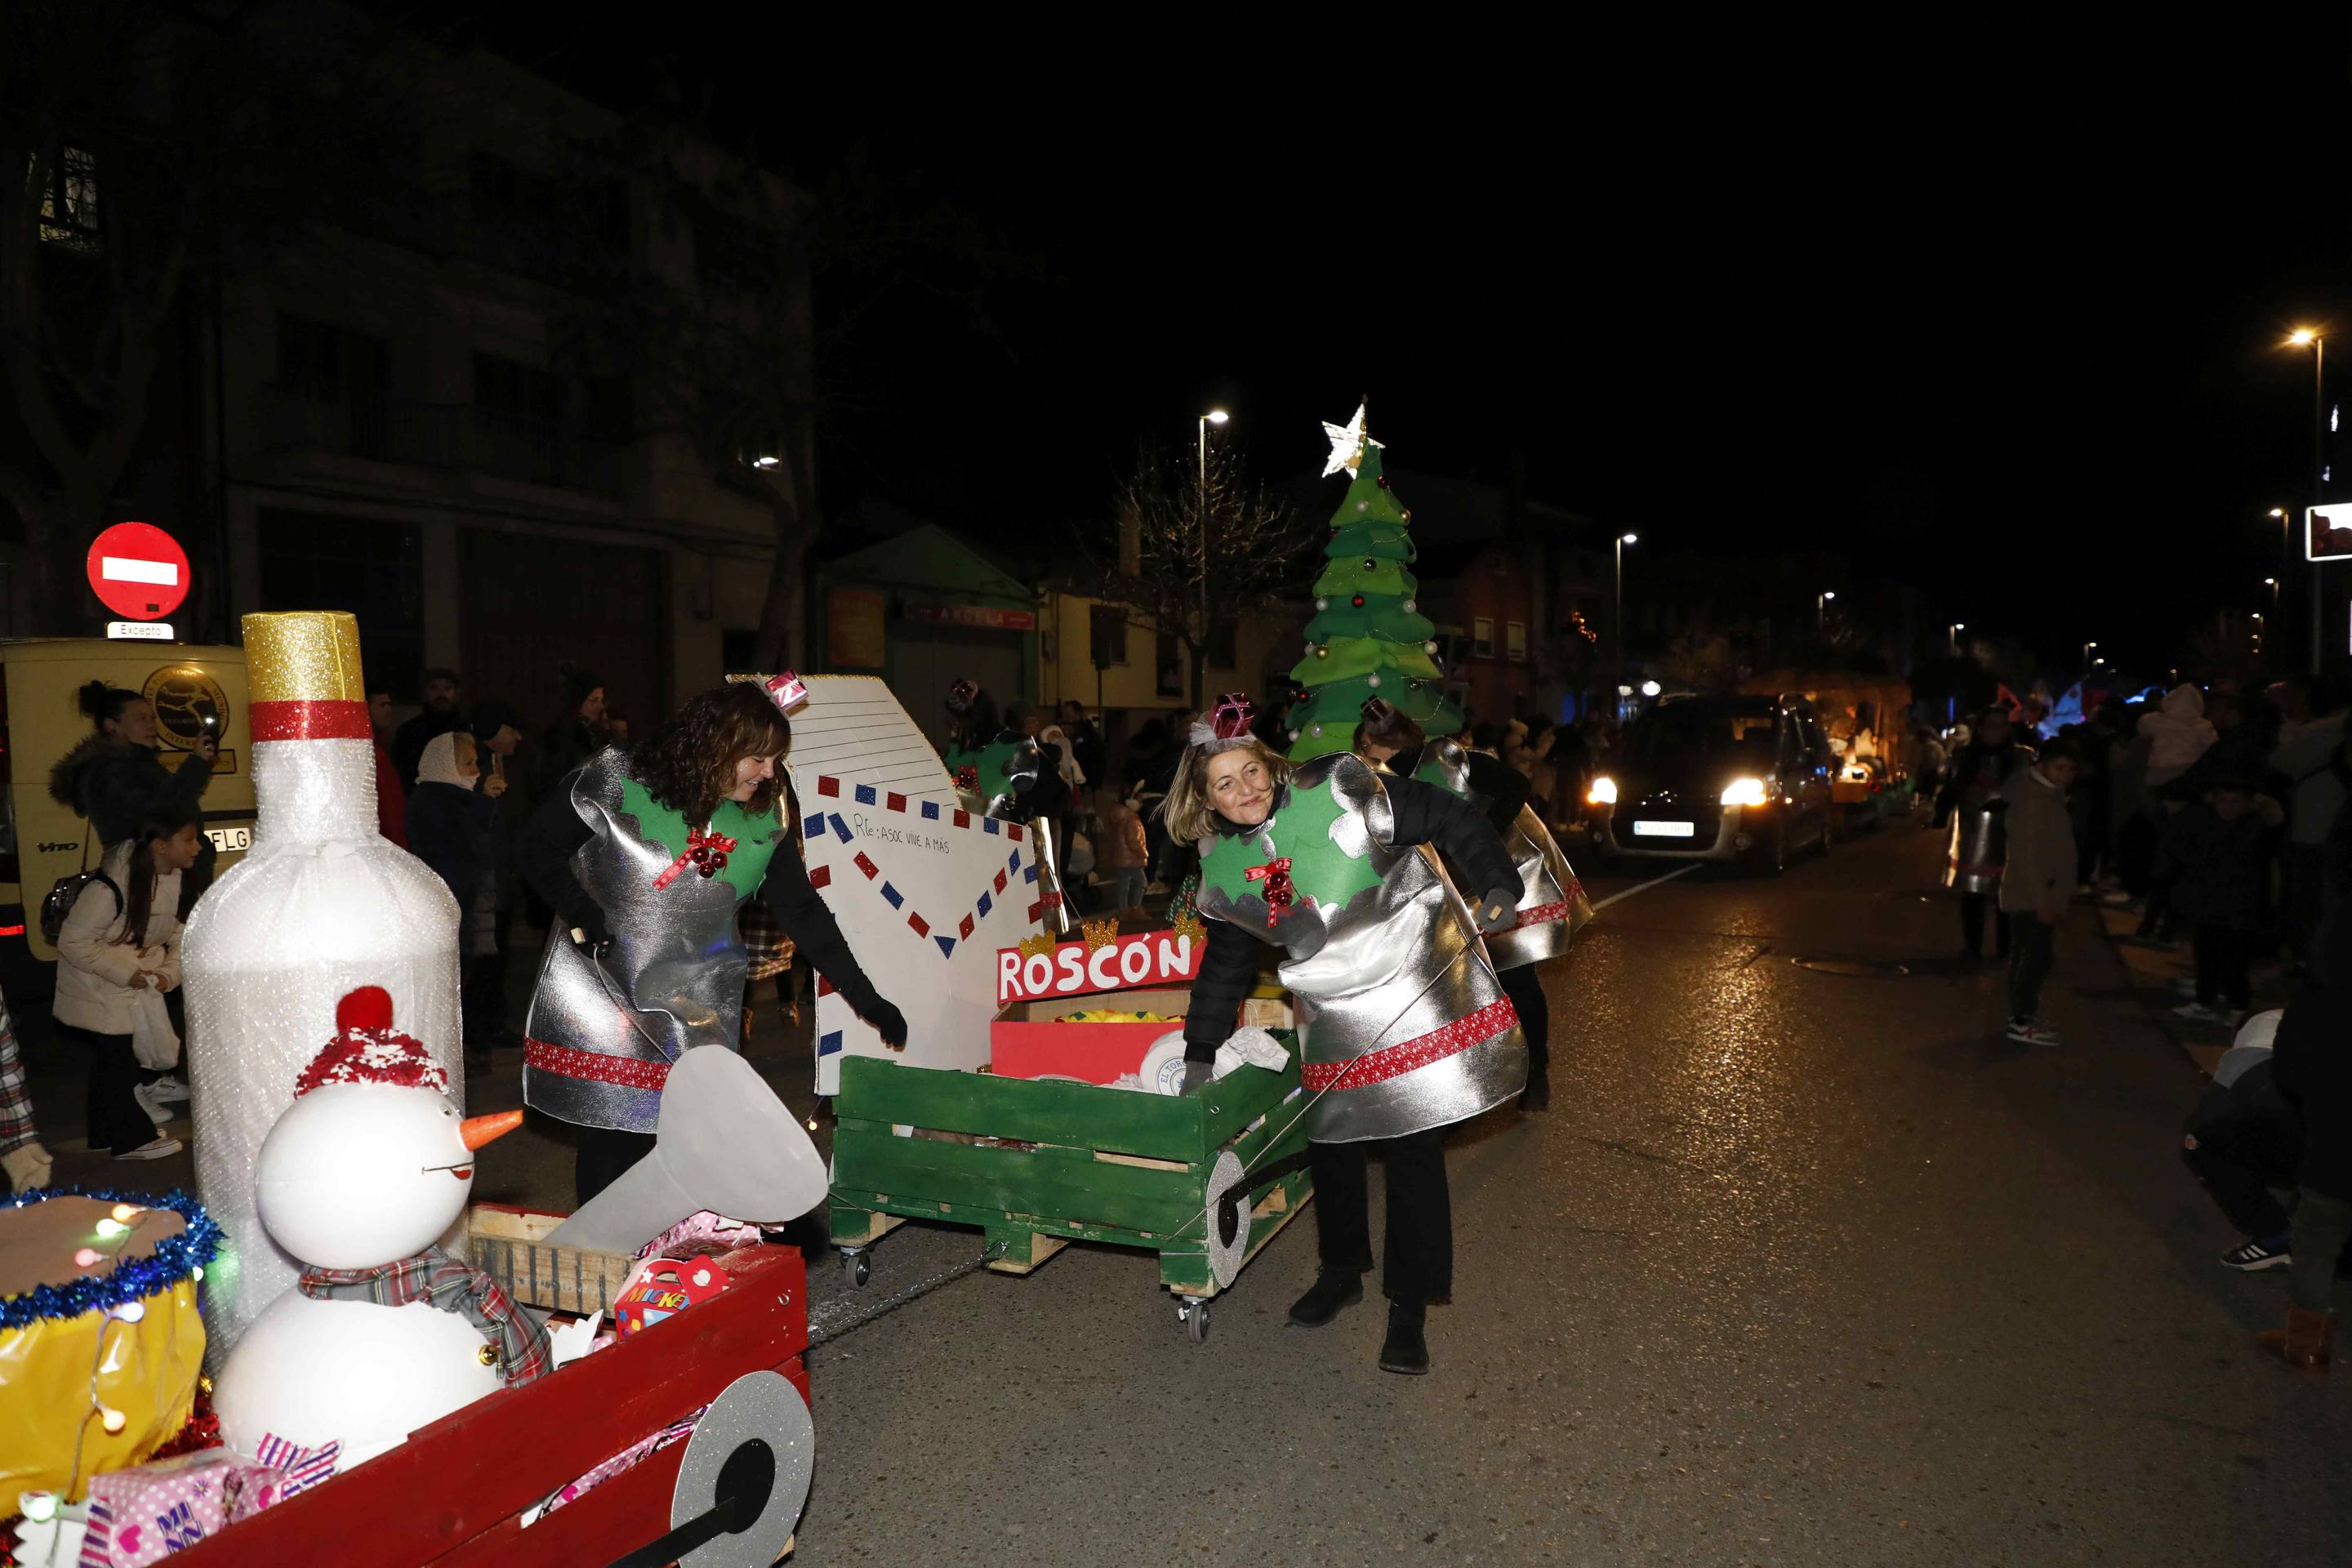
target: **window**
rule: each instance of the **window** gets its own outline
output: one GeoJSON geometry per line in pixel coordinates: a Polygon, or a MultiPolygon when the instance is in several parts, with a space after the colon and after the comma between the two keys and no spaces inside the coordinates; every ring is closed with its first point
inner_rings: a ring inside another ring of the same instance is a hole
{"type": "Polygon", "coordinates": [[[1212,619],[1206,640],[1206,666],[1221,670],[1238,669],[1236,623],[1229,619],[1212,619]]]}
{"type": "Polygon", "coordinates": [[[475,149],[469,156],[468,181],[473,214],[477,220],[542,230],[550,225],[558,205],[554,183],[542,176],[522,169],[486,151],[475,149]]]}
{"type": "Polygon", "coordinates": [[[43,192],[40,216],[40,239],[71,248],[88,250],[97,248],[100,237],[98,183],[94,157],[83,149],[68,146],[61,149],[50,166],[47,188],[43,192]]]}
{"type": "Polygon", "coordinates": [[[1129,619],[1125,605],[1097,605],[1091,606],[1089,613],[1089,648],[1092,666],[1097,669],[1127,665],[1129,661],[1129,619]]]}
{"type": "Polygon", "coordinates": [[[781,269],[781,244],[778,236],[754,223],[729,213],[706,209],[694,222],[697,271],[706,289],[722,288],[749,295],[772,288],[781,269]]]}
{"type": "Polygon", "coordinates": [[[1524,623],[1517,621],[1507,622],[1506,632],[1506,658],[1512,661],[1524,661],[1528,656],[1527,626],[1524,623]]]}
{"type": "Polygon", "coordinates": [[[1156,632],[1155,660],[1155,694],[1163,697],[1182,697],[1185,690],[1184,663],[1178,639],[1165,629],[1156,632]]]}
{"type": "Polygon", "coordinates": [[[1494,626],[1492,618],[1487,616],[1474,616],[1472,631],[1472,654],[1474,658],[1491,658],[1494,655],[1493,638],[1494,626]]]}
{"type": "Polygon", "coordinates": [[[509,418],[552,426],[562,418],[563,402],[561,381],[550,372],[494,354],[478,352],[474,356],[474,400],[479,409],[509,418]]]}

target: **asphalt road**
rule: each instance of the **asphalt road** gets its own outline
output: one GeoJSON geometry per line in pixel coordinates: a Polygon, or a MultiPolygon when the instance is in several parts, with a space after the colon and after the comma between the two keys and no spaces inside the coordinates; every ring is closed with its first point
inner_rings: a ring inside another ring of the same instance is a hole
{"type": "MultiPolygon", "coordinates": [[[[1554,1009],[1555,1108],[1533,1118],[1505,1110],[1459,1130],[1450,1151],[1458,1248],[1455,1300],[1431,1312],[1432,1376],[1380,1373],[1378,1297],[1319,1331],[1286,1328],[1284,1310],[1315,1269],[1312,1205],[1218,1300],[1208,1342],[1189,1343],[1145,1254],[1074,1245],[1025,1279],[979,1273],[945,1286],[811,1355],[820,1460],[794,1563],[1425,1562],[1429,1563],[2342,1564],[2352,1560],[2352,1375],[2305,1384],[2256,1358],[2250,1335],[2284,1312],[2283,1276],[2238,1277],[2212,1261],[2235,1238],[2177,1163],[2177,1124],[2200,1087],[2194,1068],[2129,994],[2087,909],[2070,920],[2047,1009],[2067,1044],[2032,1052],[2001,1042],[1999,976],[1956,966],[1957,932],[1930,835],[1890,827],[1761,882],[1706,870],[1643,888],[1614,902],[1546,976],[1554,1009]],[[1874,973],[1826,973],[1800,960],[1851,962],[1874,973]]],[[[830,1265],[814,1269],[815,1310],[899,1290],[974,1254],[976,1232],[908,1225],[881,1241],[863,1292],[830,1265]]],[[[570,1167],[561,1131],[536,1126],[486,1150],[478,1195],[564,1206],[570,1167]]],[[[806,1104],[805,1047],[763,1024],[753,1052],[795,1106],[806,1104]]],[[[468,1091],[478,1110],[514,1099],[504,1058],[468,1091]]],[[[68,1152],[61,1180],[121,1179],[125,1167],[68,1152]]],[[[1633,889],[1644,877],[1591,876],[1596,898],[1633,889]]]]}

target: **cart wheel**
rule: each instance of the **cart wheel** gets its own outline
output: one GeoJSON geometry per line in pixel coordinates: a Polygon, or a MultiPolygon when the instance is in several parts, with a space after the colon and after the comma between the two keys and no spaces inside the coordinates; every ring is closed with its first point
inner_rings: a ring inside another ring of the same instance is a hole
{"type": "Polygon", "coordinates": [[[1178,1319],[1185,1327],[1190,1340],[1195,1344],[1204,1343],[1210,1329],[1210,1305],[1205,1300],[1186,1297],[1178,1307],[1178,1319]]]}
{"type": "Polygon", "coordinates": [[[854,1286],[862,1287],[866,1284],[870,1276],[870,1258],[864,1250],[845,1250],[842,1258],[844,1268],[854,1286]]]}

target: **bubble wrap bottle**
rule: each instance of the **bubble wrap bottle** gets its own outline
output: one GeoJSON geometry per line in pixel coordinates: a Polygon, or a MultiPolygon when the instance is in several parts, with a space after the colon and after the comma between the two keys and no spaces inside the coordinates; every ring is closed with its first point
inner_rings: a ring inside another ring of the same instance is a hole
{"type": "Polygon", "coordinates": [[[388,990],[396,1016],[447,1071],[461,1112],[464,1069],[458,1008],[457,909],[431,868],[378,834],[373,742],[355,618],[349,614],[301,612],[243,616],[257,818],[251,851],[199,900],[183,939],[197,1183],[205,1205],[227,1233],[220,1259],[206,1271],[207,1363],[216,1368],[259,1310],[295,1282],[299,1266],[270,1241],[256,1215],[254,1167],[264,1137],[292,1100],[297,1074],[335,1034],[337,999],[362,984],[388,990]]]}

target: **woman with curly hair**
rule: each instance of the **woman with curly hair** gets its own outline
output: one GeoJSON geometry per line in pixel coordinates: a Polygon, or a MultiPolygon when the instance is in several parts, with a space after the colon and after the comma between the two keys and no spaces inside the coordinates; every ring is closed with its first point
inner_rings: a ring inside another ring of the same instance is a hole
{"type": "Polygon", "coordinates": [[[869,982],[806,874],[796,834],[797,810],[781,767],[792,738],[782,709],[760,684],[740,682],[690,699],[675,720],[627,750],[608,746],[562,779],[527,825],[519,850],[524,873],[557,912],[526,1026],[524,1088],[527,1105],[582,1126],[575,1173],[578,1200],[584,1204],[650,1150],[668,1066],[688,1047],[712,1043],[739,1050],[747,956],[736,929],[739,905],[760,898],[797,948],[892,1048],[905,1045],[905,1020],[869,982]]]}

